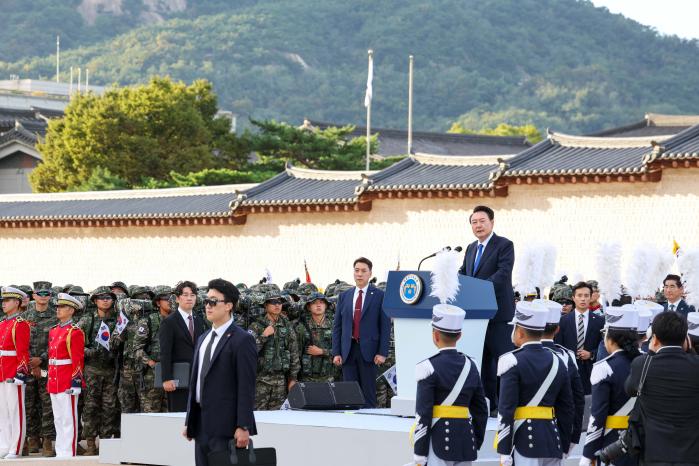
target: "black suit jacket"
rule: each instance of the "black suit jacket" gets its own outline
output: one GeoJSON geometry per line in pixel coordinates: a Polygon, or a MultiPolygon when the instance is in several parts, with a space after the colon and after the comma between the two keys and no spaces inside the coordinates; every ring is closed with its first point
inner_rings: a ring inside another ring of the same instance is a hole
{"type": "MultiPolygon", "coordinates": [[[[695,310],[693,306],[688,305],[684,299],[681,299],[676,308],[675,311],[687,317],[688,313],[690,312],[694,312],[695,310]]],[[[666,312],[668,309],[669,303],[664,301],[663,306],[666,312]]]]}
{"type": "MultiPolygon", "coordinates": [[[[176,310],[168,316],[162,321],[159,331],[160,353],[160,359],[163,381],[173,380],[173,363],[178,362],[185,362],[192,363],[195,348],[195,344],[191,337],[188,329],[178,310],[176,310]]],[[[203,334],[206,328],[201,318],[193,314],[193,321],[195,341],[203,334]]]]}
{"type": "Polygon", "coordinates": [[[194,357],[186,420],[187,434],[189,438],[194,438],[203,433],[209,438],[216,437],[232,438],[237,427],[246,427],[251,435],[257,434],[254,414],[257,356],[256,342],[253,336],[232,323],[216,346],[211,358],[211,364],[207,373],[202,375],[205,381],[199,404],[196,400],[196,391],[198,383],[199,351],[206,351],[200,346],[210,331],[200,337],[194,357]]]}
{"type": "Polygon", "coordinates": [[[506,238],[493,234],[485,249],[480,260],[478,269],[474,271],[473,267],[477,253],[478,241],[473,242],[467,246],[463,264],[459,271],[461,274],[493,282],[495,291],[498,310],[492,320],[496,321],[507,322],[512,320],[514,313],[514,294],[512,284],[512,272],[515,259],[513,242],[506,238]]]}
{"type": "Polygon", "coordinates": [[[644,448],[642,463],[699,463],[699,382],[699,356],[686,353],[680,348],[662,348],[656,353],[635,358],[631,366],[631,371],[625,385],[628,396],[636,396],[643,366],[647,357],[651,358],[641,396],[636,403],[631,416],[640,416],[646,436],[642,441],[644,448]]]}
{"type": "MultiPolygon", "coordinates": [[[[591,359],[587,360],[577,360],[578,369],[585,394],[591,394],[591,389],[590,377],[593,364],[597,359],[597,352],[602,336],[601,331],[605,323],[605,318],[588,311],[588,322],[583,349],[592,353],[591,359]]],[[[576,311],[573,310],[561,318],[559,326],[559,331],[555,338],[555,342],[560,344],[577,354],[577,330],[576,311]]]]}

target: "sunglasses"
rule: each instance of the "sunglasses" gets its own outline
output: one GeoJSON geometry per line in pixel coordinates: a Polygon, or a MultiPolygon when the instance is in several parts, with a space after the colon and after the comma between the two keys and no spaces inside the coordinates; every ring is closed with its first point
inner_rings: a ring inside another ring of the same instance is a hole
{"type": "Polygon", "coordinates": [[[220,303],[224,303],[228,302],[224,300],[220,300],[216,298],[207,298],[203,299],[203,304],[206,306],[214,307],[218,305],[220,303]]]}
{"type": "Polygon", "coordinates": [[[112,300],[113,298],[109,295],[101,295],[94,298],[97,300],[112,300]]]}
{"type": "Polygon", "coordinates": [[[33,293],[36,296],[44,297],[48,297],[51,296],[51,292],[49,291],[45,291],[37,291],[33,293]]]}
{"type": "Polygon", "coordinates": [[[276,299],[274,300],[270,300],[266,302],[266,304],[279,305],[283,305],[284,303],[284,301],[276,299]]]}

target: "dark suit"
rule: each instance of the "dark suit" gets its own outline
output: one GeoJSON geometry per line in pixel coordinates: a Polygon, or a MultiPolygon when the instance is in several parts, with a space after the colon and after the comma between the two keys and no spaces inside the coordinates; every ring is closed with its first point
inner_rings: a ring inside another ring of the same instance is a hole
{"type": "Polygon", "coordinates": [[[195,458],[197,466],[208,465],[206,457],[209,452],[225,449],[229,440],[233,438],[236,428],[245,426],[251,436],[257,433],[253,411],[254,407],[257,360],[257,352],[254,337],[232,323],[220,338],[211,357],[208,371],[200,375],[205,382],[200,397],[200,402],[196,402],[196,392],[199,381],[199,352],[206,349],[200,347],[210,331],[200,337],[197,343],[191,377],[186,421],[187,437],[195,439],[195,458]]]}
{"type": "MultiPolygon", "coordinates": [[[[695,310],[694,306],[691,306],[686,303],[684,299],[681,299],[677,305],[677,307],[675,311],[687,317],[688,313],[690,312],[694,312],[695,310]]],[[[669,303],[664,301],[663,306],[666,312],[669,308],[669,303]]]]}
{"type": "MultiPolygon", "coordinates": [[[[173,380],[173,363],[180,362],[192,363],[194,351],[194,343],[205,330],[205,325],[200,317],[193,315],[194,341],[192,340],[188,328],[178,310],[166,317],[161,324],[159,332],[160,352],[160,361],[163,381],[173,380]]],[[[187,408],[187,389],[178,389],[173,392],[167,392],[168,402],[168,411],[173,412],[184,412],[187,408]]]]}
{"type": "Polygon", "coordinates": [[[366,406],[372,408],[376,406],[376,394],[375,390],[376,366],[373,361],[377,354],[387,357],[388,353],[390,333],[390,320],[383,310],[382,305],[384,292],[370,284],[364,297],[360,322],[360,336],[358,342],[352,339],[354,307],[354,287],[340,294],[338,298],[333,326],[332,349],[333,356],[341,355],[343,362],[343,380],[359,382],[366,401],[366,406]]]}
{"type": "Polygon", "coordinates": [[[485,337],[481,373],[485,395],[490,401],[491,410],[497,408],[498,402],[498,395],[496,369],[498,359],[501,355],[513,350],[514,346],[511,341],[512,327],[507,323],[512,320],[514,313],[514,294],[512,286],[512,271],[515,258],[513,242],[494,233],[483,251],[477,270],[473,270],[478,248],[478,241],[469,244],[466,250],[463,265],[458,272],[464,275],[493,282],[498,309],[495,315],[488,324],[485,337]]]}
{"type": "Polygon", "coordinates": [[[629,396],[636,396],[642,370],[645,360],[651,358],[642,394],[638,399],[632,412],[631,417],[640,416],[645,435],[642,441],[644,449],[640,459],[641,464],[656,464],[699,463],[699,381],[699,357],[685,353],[681,348],[665,347],[653,355],[643,355],[635,359],[631,364],[631,372],[625,384],[626,391],[629,396]]]}
{"type": "MultiPolygon", "coordinates": [[[[583,386],[584,391],[586,395],[591,394],[591,388],[590,377],[594,363],[597,359],[597,352],[602,336],[601,331],[605,323],[605,319],[587,310],[588,320],[583,349],[592,353],[591,359],[585,360],[577,359],[578,369],[583,386]]],[[[577,312],[573,310],[561,318],[558,334],[555,337],[555,342],[560,344],[577,355],[577,312]]]]}

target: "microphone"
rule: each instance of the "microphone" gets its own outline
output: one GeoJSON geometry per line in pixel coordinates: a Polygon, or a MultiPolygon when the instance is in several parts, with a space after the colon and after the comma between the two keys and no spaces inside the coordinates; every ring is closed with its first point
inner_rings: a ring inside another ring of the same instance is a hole
{"type": "MultiPolygon", "coordinates": [[[[449,251],[453,249],[449,246],[446,246],[438,251],[431,254],[423,258],[419,263],[418,267],[418,271],[419,271],[422,263],[426,260],[435,257],[438,253],[443,251],[445,250],[449,251]]],[[[455,250],[460,252],[462,250],[461,247],[457,247],[455,250]]]]}
{"type": "Polygon", "coordinates": [[[463,250],[464,249],[460,246],[456,246],[458,247],[454,248],[454,251],[458,252],[462,252],[463,250]]]}

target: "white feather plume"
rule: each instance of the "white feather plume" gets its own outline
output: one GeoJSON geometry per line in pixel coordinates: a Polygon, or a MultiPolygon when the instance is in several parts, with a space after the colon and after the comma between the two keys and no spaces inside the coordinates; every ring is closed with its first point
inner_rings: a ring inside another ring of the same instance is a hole
{"type": "Polygon", "coordinates": [[[634,249],[631,260],[628,265],[626,276],[626,282],[629,294],[633,298],[638,298],[643,299],[653,296],[658,286],[656,282],[656,272],[659,268],[660,256],[659,250],[654,246],[647,244],[640,244],[634,249]]]}
{"type": "Polygon", "coordinates": [[[532,243],[527,243],[517,255],[518,259],[516,261],[514,275],[515,289],[523,295],[531,292],[535,292],[542,269],[541,254],[532,243]]]}
{"type": "Polygon", "coordinates": [[[692,305],[696,308],[699,308],[699,250],[695,249],[685,251],[678,258],[677,262],[679,270],[682,276],[682,280],[684,284],[684,288],[686,293],[686,300],[688,304],[692,305]]]}
{"type": "Polygon", "coordinates": [[[621,294],[621,267],[623,251],[621,243],[615,242],[608,242],[599,245],[595,259],[596,265],[596,276],[599,286],[600,292],[610,304],[614,299],[618,299],[621,294]]]}
{"type": "Polygon", "coordinates": [[[551,287],[555,281],[559,279],[561,275],[556,276],[555,270],[556,272],[557,249],[552,244],[544,244],[542,248],[543,249],[542,266],[541,276],[539,278],[539,285],[540,290],[551,287]]]}
{"type": "Polygon", "coordinates": [[[671,272],[675,257],[670,251],[658,248],[657,251],[658,259],[652,280],[653,284],[654,290],[662,289],[664,278],[671,272]]]}
{"type": "Polygon", "coordinates": [[[430,296],[435,297],[439,300],[441,304],[447,304],[455,299],[459,289],[458,271],[461,265],[461,256],[459,252],[451,250],[443,250],[436,254],[435,265],[431,273],[432,284],[430,296]]]}

